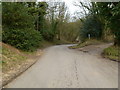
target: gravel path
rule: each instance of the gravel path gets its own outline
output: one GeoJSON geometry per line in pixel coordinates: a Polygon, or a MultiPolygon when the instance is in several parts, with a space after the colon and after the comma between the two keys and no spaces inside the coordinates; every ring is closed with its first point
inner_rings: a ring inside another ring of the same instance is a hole
{"type": "Polygon", "coordinates": [[[42,57],[40,57],[40,58],[36,64],[35,64],[25,72],[10,83],[5,87],[10,88],[117,88],[118,86],[118,63],[116,62],[105,59],[97,55],[101,52],[101,50],[110,45],[101,46],[101,45],[97,47],[97,46],[93,46],[91,47],[95,49],[91,49],[93,50],[83,49],[88,51],[88,53],[77,50],[69,49],[68,48],[69,45],[56,45],[58,46],[53,46],[48,48],[44,50],[44,53],[42,57]],[[99,50],[95,50],[97,49],[96,48],[99,48],[99,50]]]}

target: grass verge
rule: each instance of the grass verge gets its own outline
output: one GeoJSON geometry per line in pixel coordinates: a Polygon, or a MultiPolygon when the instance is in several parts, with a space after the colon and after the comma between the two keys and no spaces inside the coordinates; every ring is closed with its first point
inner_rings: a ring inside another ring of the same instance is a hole
{"type": "Polygon", "coordinates": [[[41,55],[42,54],[41,50],[39,50],[32,52],[25,52],[17,49],[7,44],[5,44],[1,42],[0,41],[0,46],[2,50],[2,55],[1,53],[2,60],[0,60],[0,66],[2,69],[2,82],[3,86],[7,84],[22,73],[23,72],[33,65],[38,59],[41,55]]]}
{"type": "Polygon", "coordinates": [[[68,47],[71,49],[75,49],[84,47],[89,45],[93,45],[102,44],[104,42],[99,40],[93,39],[89,40],[84,41],[86,42],[80,43],[77,45],[68,47]]]}
{"type": "Polygon", "coordinates": [[[111,46],[105,49],[104,50],[102,54],[105,58],[108,58],[112,60],[119,61],[120,61],[120,57],[119,59],[120,54],[119,51],[120,51],[120,47],[116,46],[111,46]]]}
{"type": "MultiPolygon", "coordinates": [[[[1,54],[2,60],[0,60],[0,68],[2,64],[2,67],[3,73],[9,71],[10,71],[10,69],[14,68],[12,67],[17,67],[17,65],[21,65],[23,63],[29,58],[33,56],[35,56],[35,55],[37,51],[31,52],[27,52],[19,50],[9,45],[3,43],[2,42],[0,46],[2,49],[2,56],[1,54]]],[[[63,41],[53,41],[55,42],[42,41],[41,46],[40,44],[40,49],[43,49],[50,46],[55,45],[67,43],[69,42],[63,41]]]]}
{"type": "Polygon", "coordinates": [[[28,58],[20,53],[22,52],[16,53],[16,49],[14,49],[14,51],[8,48],[5,47],[7,46],[3,45],[2,48],[2,61],[1,59],[0,63],[2,63],[2,69],[3,73],[4,73],[11,70],[12,68],[17,66],[17,65],[22,63],[28,58]]]}
{"type": "MultiPolygon", "coordinates": [[[[19,50],[18,49],[11,46],[7,44],[0,42],[0,47],[2,51],[2,54],[1,52],[0,57],[2,57],[2,59],[0,61],[0,68],[2,68],[2,73],[3,77],[2,81],[4,86],[5,85],[11,81],[19,75],[26,70],[32,65],[36,62],[41,55],[42,53],[41,49],[43,49],[50,46],[55,45],[66,43],[65,41],[56,41],[50,42],[46,41],[42,41],[42,42],[39,48],[37,48],[39,49],[33,52],[27,52],[19,50]]],[[[1,79],[0,81],[1,83],[1,79]]]]}

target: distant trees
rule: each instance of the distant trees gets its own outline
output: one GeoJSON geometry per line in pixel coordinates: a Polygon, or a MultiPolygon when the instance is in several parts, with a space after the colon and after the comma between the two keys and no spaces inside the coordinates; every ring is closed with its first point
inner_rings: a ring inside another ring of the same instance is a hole
{"type": "Polygon", "coordinates": [[[62,39],[70,41],[74,41],[78,35],[78,28],[75,27],[79,24],[74,24],[77,22],[69,22],[69,18],[70,18],[67,8],[64,2],[48,2],[50,3],[42,2],[3,2],[2,5],[2,24],[3,29],[2,36],[3,36],[2,41],[11,45],[22,50],[27,51],[33,51],[37,49],[40,46],[41,42],[43,39],[51,42],[55,40],[62,40],[62,39]]]}
{"type": "Polygon", "coordinates": [[[61,38],[60,39],[61,34],[60,36],[61,32],[61,28],[59,27],[62,27],[65,17],[66,13],[66,7],[65,2],[49,2],[48,13],[48,15],[46,16],[48,19],[50,23],[50,29],[53,35],[53,39],[57,39],[60,40],[61,38]]]}
{"type": "Polygon", "coordinates": [[[80,32],[79,31],[81,30],[79,30],[81,26],[81,23],[78,19],[77,21],[71,22],[64,22],[62,27],[61,28],[61,35],[62,39],[67,40],[65,41],[76,42],[76,39],[79,38],[79,34],[80,32]]]}
{"type": "MultiPolygon", "coordinates": [[[[100,38],[100,34],[102,34],[101,36],[105,36],[104,35],[108,29],[109,27],[109,31],[110,29],[112,33],[115,37],[114,40],[114,44],[116,45],[120,45],[120,31],[119,27],[120,17],[119,18],[120,14],[120,9],[119,11],[120,6],[120,2],[93,2],[89,4],[85,4],[81,2],[80,1],[79,5],[76,5],[80,7],[80,6],[84,7],[85,14],[85,18],[80,20],[84,21],[83,22],[83,27],[81,31],[82,32],[84,32],[85,33],[86,31],[86,34],[83,34],[81,36],[83,37],[83,35],[85,35],[84,36],[85,37],[88,31],[90,29],[84,29],[83,31],[84,26],[85,28],[87,24],[90,27],[91,26],[93,20],[92,18],[90,22],[87,21],[88,20],[91,18],[92,15],[95,21],[95,18],[98,23],[99,21],[99,24],[94,22],[94,23],[92,30],[94,30],[93,28],[96,27],[97,24],[97,26],[96,31],[97,31],[96,33],[97,36],[98,35],[100,38]],[[87,13],[86,14],[86,9],[89,12],[87,13]],[[91,24],[89,24],[87,23],[91,23],[91,24]],[[99,29],[97,29],[98,28],[99,26],[99,29]],[[99,34],[97,34],[99,32],[99,34]],[[85,22],[86,21],[86,24],[85,22]]],[[[95,34],[95,31],[91,31],[91,34],[95,34]]]]}
{"type": "Polygon", "coordinates": [[[49,7],[49,11],[50,11],[48,18],[49,16],[51,24],[51,29],[54,33],[54,39],[60,40],[64,40],[72,42],[74,42],[79,35],[79,28],[77,27],[80,27],[80,22],[78,21],[70,22],[70,20],[72,17],[70,15],[69,11],[68,11],[66,6],[65,3],[66,2],[57,2],[53,3],[53,2],[49,4],[51,4],[53,4],[53,6],[51,5],[51,7],[49,7]]]}
{"type": "Polygon", "coordinates": [[[103,27],[102,29],[102,24],[99,19],[98,19],[94,16],[88,16],[83,23],[83,24],[80,30],[80,35],[82,42],[89,37],[95,39],[101,39],[102,35],[102,31],[103,27]]]}
{"type": "Polygon", "coordinates": [[[46,18],[46,22],[45,22],[47,26],[45,26],[43,31],[41,31],[42,34],[45,40],[52,41],[54,40],[56,34],[58,22],[56,17],[55,16],[55,15],[57,11],[56,11],[58,6],[57,5],[56,3],[52,2],[51,2],[47,5],[49,5],[47,11],[46,18]]]}
{"type": "Polygon", "coordinates": [[[120,26],[119,24],[120,20],[120,2],[112,2],[100,3],[101,2],[97,3],[96,4],[97,7],[95,8],[99,11],[98,14],[99,15],[105,20],[107,21],[107,27],[109,27],[112,32],[113,33],[115,37],[114,41],[114,45],[119,45],[120,47],[120,30],[119,26],[120,26]]]}
{"type": "Polygon", "coordinates": [[[46,12],[47,10],[48,4],[45,2],[37,2],[39,3],[33,2],[27,2],[26,4],[28,7],[28,14],[32,15],[34,18],[34,23],[35,29],[38,31],[40,31],[44,28],[45,18],[44,16],[48,13],[46,12]]]}
{"type": "Polygon", "coordinates": [[[83,42],[90,37],[91,38],[97,39],[101,39],[102,38],[103,30],[103,24],[100,18],[99,16],[98,18],[97,11],[95,8],[96,7],[94,3],[90,3],[88,4],[81,2],[80,2],[77,4],[75,5],[78,6],[83,9],[83,12],[78,13],[78,14],[82,13],[83,17],[81,18],[80,19],[82,23],[82,25],[80,29],[80,38],[81,42],[83,42]]]}
{"type": "Polygon", "coordinates": [[[73,24],[77,22],[70,23],[72,22],[69,22],[70,16],[68,11],[67,10],[67,6],[66,8],[65,2],[50,2],[49,1],[48,6],[46,17],[46,22],[45,20],[46,27],[45,25],[44,30],[41,31],[42,34],[45,40],[52,41],[57,40],[61,40],[63,39],[69,41],[73,41],[75,40],[75,37],[72,35],[77,35],[78,37],[78,29],[76,29],[76,27],[77,25],[73,24]],[[69,36],[69,40],[68,38],[69,36]],[[73,39],[74,37],[74,40],[73,39]]]}

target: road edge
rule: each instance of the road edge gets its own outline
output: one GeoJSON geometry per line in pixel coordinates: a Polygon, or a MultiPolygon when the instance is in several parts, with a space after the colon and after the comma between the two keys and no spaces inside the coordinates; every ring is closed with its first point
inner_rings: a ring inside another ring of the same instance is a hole
{"type": "Polygon", "coordinates": [[[5,88],[7,84],[8,84],[19,76],[26,71],[36,63],[39,59],[42,54],[42,52],[36,59],[32,59],[34,58],[30,59],[28,58],[25,63],[21,63],[23,64],[18,68],[17,66],[17,71],[10,73],[9,76],[4,76],[4,79],[2,75],[2,86],[0,86],[1,88],[5,88]]]}

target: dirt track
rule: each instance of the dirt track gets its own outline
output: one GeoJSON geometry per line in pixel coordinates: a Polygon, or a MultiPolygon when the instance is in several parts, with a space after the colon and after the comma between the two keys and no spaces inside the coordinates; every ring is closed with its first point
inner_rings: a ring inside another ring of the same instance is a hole
{"type": "Polygon", "coordinates": [[[101,57],[98,55],[101,53],[102,49],[110,45],[101,46],[101,45],[96,46],[92,46],[91,50],[83,48],[83,50],[87,51],[88,52],[83,52],[79,50],[68,49],[68,46],[70,45],[59,45],[57,46],[53,46],[48,48],[44,50],[44,54],[43,55],[36,64],[35,64],[29,69],[13,81],[6,86],[6,87],[11,88],[117,88],[118,86],[118,63],[113,61],[108,60],[101,57]]]}

